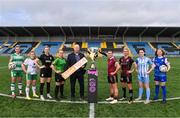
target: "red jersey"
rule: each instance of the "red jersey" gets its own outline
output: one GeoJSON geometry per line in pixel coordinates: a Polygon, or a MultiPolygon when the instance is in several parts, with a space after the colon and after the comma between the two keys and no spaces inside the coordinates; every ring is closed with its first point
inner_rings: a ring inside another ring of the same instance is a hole
{"type": "Polygon", "coordinates": [[[132,65],[134,62],[134,61],[131,57],[125,58],[124,56],[119,59],[119,63],[121,67],[122,72],[121,70],[121,76],[127,76],[132,75],[127,72],[127,71],[131,70],[132,65]]]}
{"type": "Polygon", "coordinates": [[[110,73],[115,71],[116,70],[116,66],[115,65],[116,61],[115,57],[110,57],[112,58],[108,59],[108,75],[109,77],[110,73]]]}

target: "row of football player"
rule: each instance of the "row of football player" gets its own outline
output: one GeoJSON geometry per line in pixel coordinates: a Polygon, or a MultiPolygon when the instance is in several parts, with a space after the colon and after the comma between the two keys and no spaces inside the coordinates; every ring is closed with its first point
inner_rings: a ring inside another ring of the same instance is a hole
{"type": "Polygon", "coordinates": [[[149,77],[149,75],[153,69],[154,71],[155,91],[154,101],[158,99],[159,89],[160,85],[162,89],[162,94],[163,98],[162,103],[166,103],[166,86],[167,77],[166,73],[170,70],[170,64],[165,56],[164,57],[165,53],[162,49],[157,49],[156,53],[155,51],[155,56],[152,61],[151,59],[145,56],[145,50],[143,49],[139,49],[139,57],[138,57],[135,62],[129,55],[129,51],[130,52],[128,48],[124,48],[123,53],[124,56],[120,58],[118,62],[113,55],[113,51],[108,51],[107,53],[99,52],[108,57],[108,82],[110,86],[110,96],[106,100],[113,104],[118,102],[118,88],[117,84],[118,80],[117,74],[118,76],[118,72],[121,68],[121,73],[120,80],[122,85],[123,97],[119,100],[125,100],[126,98],[126,83],[129,90],[130,99],[129,100],[129,104],[133,103],[133,97],[132,78],[132,74],[134,70],[137,72],[137,76],[139,84],[139,97],[134,100],[138,101],[142,99],[143,91],[144,86],[146,90],[146,99],[143,104],[147,104],[150,103],[150,92],[149,81],[150,83],[149,77]]]}
{"type": "MultiPolygon", "coordinates": [[[[126,82],[127,84],[129,89],[130,97],[129,103],[133,102],[132,78],[132,73],[135,70],[131,67],[133,64],[135,69],[138,73],[139,87],[139,97],[135,100],[139,100],[142,99],[143,87],[144,85],[146,89],[147,100],[146,98],[145,104],[149,103],[150,92],[149,85],[149,74],[154,68],[154,74],[155,78],[154,78],[156,85],[155,90],[156,95],[155,95],[154,99],[158,99],[159,87],[160,82],[162,87],[163,93],[163,103],[166,103],[166,89],[165,85],[166,81],[166,72],[170,70],[170,65],[166,57],[165,59],[163,50],[159,49],[156,51],[156,55],[152,62],[149,58],[144,56],[146,52],[142,49],[139,50],[139,54],[140,56],[134,63],[134,60],[129,56],[129,52],[128,48],[124,48],[123,54],[125,55],[121,58],[120,57],[119,63],[117,62],[113,55],[113,51],[108,51],[108,53],[107,54],[102,52],[100,52],[108,57],[108,81],[110,85],[110,97],[106,100],[111,102],[109,103],[116,103],[117,101],[118,96],[117,79],[117,74],[120,68],[121,68],[121,80],[123,92],[123,98],[119,99],[122,100],[126,99],[126,82]],[[153,66],[149,70],[149,65],[153,66]]],[[[19,80],[18,89],[19,87],[19,93],[22,94],[22,83],[21,85],[22,79],[22,75],[23,75],[22,71],[23,69],[26,74],[26,95],[27,99],[31,99],[29,96],[29,89],[31,82],[32,84],[33,96],[38,97],[36,93],[36,87],[35,87],[37,76],[37,67],[41,68],[40,74],[41,78],[40,93],[41,94],[40,98],[44,101],[43,92],[43,83],[45,83],[45,79],[42,78],[46,78],[47,82],[47,98],[52,98],[49,93],[50,93],[50,84],[51,76],[52,72],[50,68],[45,68],[47,67],[51,67],[55,72],[56,85],[55,90],[55,97],[57,100],[58,96],[58,92],[60,88],[61,97],[62,95],[63,97],[63,90],[64,80],[61,76],[60,74],[65,70],[66,61],[63,57],[63,51],[59,51],[59,58],[57,58],[52,64],[51,62],[55,59],[50,55],[49,54],[49,49],[47,46],[44,51],[46,53],[42,55],[39,59],[35,57],[35,53],[33,52],[30,53],[30,58],[28,58],[23,62],[24,58],[20,53],[20,47],[17,46],[15,49],[15,54],[11,55],[10,63],[11,62],[16,63],[15,69],[12,65],[12,63],[9,64],[11,69],[11,73],[12,79],[11,88],[12,94],[15,98],[15,81],[17,77],[19,80]],[[38,65],[38,60],[41,60],[43,66],[38,65]],[[16,62],[16,58],[18,58],[20,62],[16,62]],[[27,68],[24,66],[27,65],[27,68]]]]}

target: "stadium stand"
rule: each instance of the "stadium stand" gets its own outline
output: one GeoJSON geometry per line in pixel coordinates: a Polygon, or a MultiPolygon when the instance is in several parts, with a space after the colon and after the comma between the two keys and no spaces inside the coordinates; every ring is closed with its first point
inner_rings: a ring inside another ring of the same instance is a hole
{"type": "Polygon", "coordinates": [[[180,54],[179,50],[180,51],[178,48],[177,50],[177,46],[176,48],[172,43],[168,42],[170,43],[165,42],[167,43],[159,42],[151,42],[151,45],[155,48],[160,48],[164,49],[167,55],[180,55],[180,54]]]}
{"type": "Polygon", "coordinates": [[[56,55],[56,54],[62,43],[63,42],[41,42],[41,43],[35,50],[35,51],[38,56],[42,54],[43,50],[45,47],[45,46],[49,46],[50,48],[50,52],[52,55],[56,55]]]}
{"type": "Polygon", "coordinates": [[[138,51],[140,48],[144,48],[146,52],[146,55],[150,55],[148,56],[154,55],[154,50],[149,46],[147,42],[127,42],[127,44],[131,51],[133,55],[138,55],[138,51]]]}
{"type": "Polygon", "coordinates": [[[5,44],[4,43],[3,48],[0,52],[0,54],[10,54],[14,53],[14,49],[16,45],[20,45],[21,47],[21,52],[22,54],[26,54],[30,52],[33,48],[34,47],[37,45],[37,42],[9,42],[5,44]]]}
{"type": "Polygon", "coordinates": [[[88,42],[88,48],[100,48],[101,44],[101,42],[99,41],[95,41],[93,42],[88,42]]]}

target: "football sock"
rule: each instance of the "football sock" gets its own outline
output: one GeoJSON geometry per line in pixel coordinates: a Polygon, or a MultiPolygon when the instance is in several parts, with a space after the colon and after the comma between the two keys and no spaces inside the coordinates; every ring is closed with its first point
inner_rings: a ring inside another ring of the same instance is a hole
{"type": "Polygon", "coordinates": [[[55,98],[59,97],[58,96],[59,88],[61,86],[57,85],[56,84],[55,91],[55,98]]]}
{"type": "Polygon", "coordinates": [[[146,91],[146,95],[147,99],[145,100],[149,100],[150,98],[150,88],[147,88],[146,91]]]}
{"type": "Polygon", "coordinates": [[[167,100],[166,99],[166,86],[161,86],[162,89],[163,101],[167,100]]]}
{"type": "Polygon", "coordinates": [[[13,95],[15,95],[15,83],[11,83],[11,88],[10,86],[12,94],[13,95]]]}
{"type": "Polygon", "coordinates": [[[61,96],[65,96],[63,95],[64,89],[64,84],[61,84],[60,87],[60,92],[61,96]]]}
{"type": "Polygon", "coordinates": [[[142,98],[143,90],[144,89],[140,87],[139,90],[139,97],[142,98]]]}
{"type": "Polygon", "coordinates": [[[40,95],[44,95],[43,94],[44,83],[40,83],[40,95]]]}
{"type": "Polygon", "coordinates": [[[25,88],[26,93],[26,97],[29,97],[29,88],[30,90],[29,86],[26,86],[26,90],[25,88]]]}
{"type": "Polygon", "coordinates": [[[123,97],[126,98],[126,88],[122,88],[123,92],[123,97]]]}
{"type": "Polygon", "coordinates": [[[50,82],[47,82],[47,94],[51,93],[50,92],[50,82]]]}
{"type": "Polygon", "coordinates": [[[158,98],[159,90],[159,85],[155,85],[155,98],[158,98]]]}
{"type": "Polygon", "coordinates": [[[133,90],[129,90],[130,100],[131,102],[133,99],[133,90]]]}
{"type": "Polygon", "coordinates": [[[36,94],[36,86],[32,86],[33,95],[34,94],[36,94]]]}
{"type": "Polygon", "coordinates": [[[20,93],[22,93],[22,83],[18,83],[19,94],[20,93]]]}

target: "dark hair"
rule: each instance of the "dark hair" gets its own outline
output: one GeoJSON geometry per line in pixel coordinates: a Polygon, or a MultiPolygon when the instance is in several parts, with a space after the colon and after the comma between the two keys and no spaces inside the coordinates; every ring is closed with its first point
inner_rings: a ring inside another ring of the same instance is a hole
{"type": "Polygon", "coordinates": [[[166,54],[164,50],[163,49],[156,49],[155,54],[156,57],[158,57],[157,53],[158,51],[159,50],[163,51],[162,52],[162,56],[164,56],[166,54]]]}
{"type": "Polygon", "coordinates": [[[141,50],[142,51],[145,53],[145,49],[143,48],[139,48],[138,50],[138,54],[141,50]]]}

